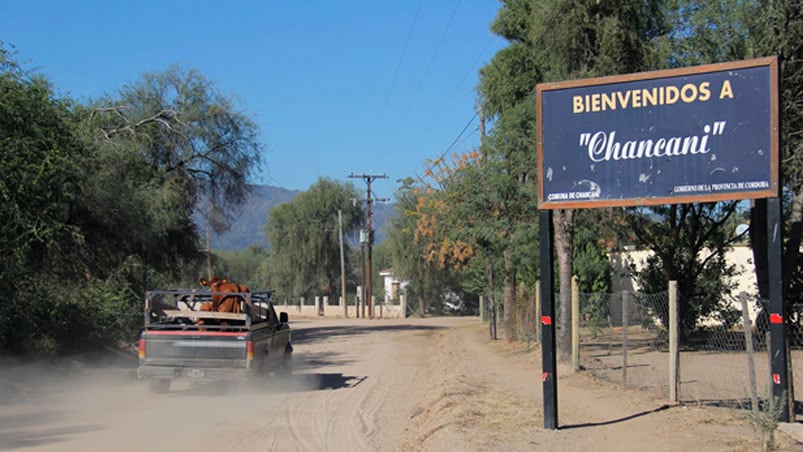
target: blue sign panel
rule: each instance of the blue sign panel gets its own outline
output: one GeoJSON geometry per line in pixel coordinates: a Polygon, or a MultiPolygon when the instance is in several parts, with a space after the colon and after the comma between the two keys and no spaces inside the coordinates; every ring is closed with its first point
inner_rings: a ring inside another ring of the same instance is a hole
{"type": "Polygon", "coordinates": [[[778,195],[778,128],[777,61],[774,57],[755,60],[649,73],[537,85],[539,145],[539,209],[664,204],[769,197],[778,195]]]}

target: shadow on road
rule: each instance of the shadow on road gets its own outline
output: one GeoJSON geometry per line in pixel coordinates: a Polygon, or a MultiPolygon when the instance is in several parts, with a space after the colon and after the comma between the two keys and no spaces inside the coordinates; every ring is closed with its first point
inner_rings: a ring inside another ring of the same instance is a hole
{"type": "Polygon", "coordinates": [[[259,393],[270,394],[292,393],[325,390],[351,389],[357,386],[369,377],[365,376],[360,377],[345,375],[341,373],[310,373],[306,374],[296,373],[291,376],[283,377],[271,376],[264,379],[247,382],[236,380],[220,380],[204,382],[194,382],[184,388],[177,388],[171,391],[168,397],[221,396],[233,396],[259,393]]]}
{"type": "Polygon", "coordinates": [[[363,335],[372,332],[427,332],[440,330],[444,328],[439,326],[406,324],[403,325],[378,323],[362,325],[347,324],[334,326],[306,326],[304,321],[300,323],[291,323],[293,343],[298,343],[335,338],[342,336],[350,336],[363,335]]]}
{"type": "Polygon", "coordinates": [[[44,413],[12,416],[0,416],[1,425],[0,430],[0,450],[11,449],[20,449],[32,447],[40,447],[68,441],[76,434],[101,430],[103,426],[95,425],[79,425],[67,427],[51,427],[43,425],[63,416],[49,412],[44,413]],[[25,425],[19,425],[22,419],[36,421],[25,425]]]}
{"type": "Polygon", "coordinates": [[[343,375],[342,373],[317,373],[313,374],[301,374],[292,376],[293,382],[292,386],[302,391],[315,390],[322,390],[327,389],[331,390],[338,389],[351,388],[355,387],[367,379],[367,376],[360,377],[343,375]]]}

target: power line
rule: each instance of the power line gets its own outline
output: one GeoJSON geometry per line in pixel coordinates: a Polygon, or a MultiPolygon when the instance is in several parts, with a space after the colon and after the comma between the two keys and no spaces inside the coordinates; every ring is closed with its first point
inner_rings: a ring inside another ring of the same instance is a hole
{"type": "Polygon", "coordinates": [[[460,138],[466,131],[473,122],[479,114],[475,112],[471,118],[458,135],[446,150],[442,153],[438,159],[439,160],[449,153],[451,150],[460,139],[460,138]]]}
{"type": "Polygon", "coordinates": [[[454,147],[458,147],[462,145],[474,135],[479,129],[479,127],[474,127],[464,136],[458,141],[454,147]]]}
{"type": "Polygon", "coordinates": [[[494,38],[491,34],[488,39],[485,45],[477,57],[464,74],[462,78],[450,95],[433,120],[428,123],[428,126],[421,135],[415,146],[416,147],[420,144],[423,139],[434,126],[452,100],[459,90],[462,85],[490,46],[494,38]]]}
{"type": "MultiPolygon", "coordinates": [[[[435,162],[437,162],[444,158],[459,141],[462,136],[477,117],[478,113],[475,112],[468,122],[446,150],[435,160],[429,166],[428,170],[433,168],[435,162]]],[[[423,182],[423,178],[416,173],[415,175],[417,180],[423,182]]]]}
{"type": "Polygon", "coordinates": [[[414,93],[398,127],[391,140],[392,144],[398,135],[414,103],[421,88],[422,87],[437,56],[442,43],[451,25],[460,5],[460,1],[458,1],[447,24],[442,33],[428,65],[414,93]]]}
{"type": "Polygon", "coordinates": [[[375,125],[368,144],[368,148],[370,149],[374,139],[377,130],[386,110],[387,105],[392,92],[402,63],[408,47],[420,10],[423,0],[419,0],[419,2],[410,28],[407,37],[402,53],[393,76],[391,84],[383,104],[382,109],[375,125]]]}

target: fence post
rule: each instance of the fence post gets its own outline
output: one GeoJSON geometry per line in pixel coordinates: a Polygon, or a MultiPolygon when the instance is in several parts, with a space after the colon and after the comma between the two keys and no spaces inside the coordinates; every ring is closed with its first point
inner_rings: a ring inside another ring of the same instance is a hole
{"type": "Polygon", "coordinates": [[[627,387],[627,363],[628,341],[628,321],[629,323],[628,314],[628,295],[627,291],[622,291],[622,346],[623,350],[622,355],[622,386],[627,387]]]}
{"type": "Polygon", "coordinates": [[[579,329],[580,325],[579,304],[579,279],[577,275],[573,275],[571,282],[571,325],[572,329],[571,333],[572,341],[572,366],[574,371],[576,372],[580,370],[580,365],[579,360],[580,356],[579,349],[580,335],[579,329]]]}
{"type": "Polygon", "coordinates": [[[669,281],[668,292],[669,301],[668,324],[669,346],[669,398],[671,403],[678,403],[679,399],[679,337],[678,333],[679,323],[678,314],[677,281],[669,281]]]}
{"type": "Polygon", "coordinates": [[[360,318],[360,308],[362,300],[361,301],[362,295],[362,288],[361,286],[357,286],[356,291],[355,304],[356,318],[360,318]]]}
{"type": "Polygon", "coordinates": [[[751,407],[752,411],[756,416],[758,413],[758,399],[754,357],[754,351],[752,337],[751,325],[748,308],[747,295],[745,292],[740,292],[738,296],[742,310],[743,329],[748,362],[748,372],[751,397],[751,407]]]}
{"type": "Polygon", "coordinates": [[[399,294],[400,306],[400,312],[401,310],[400,317],[403,319],[407,317],[407,308],[406,295],[402,294],[400,296],[399,294]]]}

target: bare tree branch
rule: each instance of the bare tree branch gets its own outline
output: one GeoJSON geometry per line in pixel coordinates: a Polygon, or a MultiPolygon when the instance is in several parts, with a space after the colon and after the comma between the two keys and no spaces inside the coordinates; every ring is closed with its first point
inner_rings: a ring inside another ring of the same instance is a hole
{"type": "MultiPolygon", "coordinates": [[[[178,113],[172,108],[168,108],[160,111],[151,116],[142,119],[132,124],[126,123],[122,126],[103,128],[101,130],[105,138],[109,139],[118,134],[125,132],[135,135],[137,129],[151,123],[156,123],[160,124],[168,130],[185,136],[187,136],[175,127],[176,124],[183,127],[187,126],[180,121],[178,113]]],[[[89,117],[94,117],[96,113],[101,113],[112,112],[125,122],[130,119],[122,112],[130,107],[124,106],[112,106],[110,107],[104,107],[95,109],[89,117]]]]}

